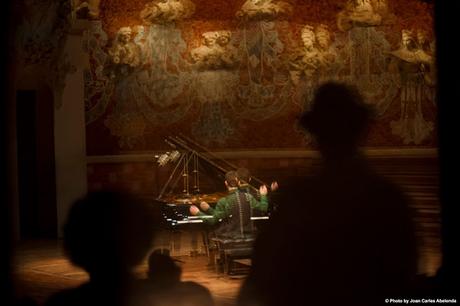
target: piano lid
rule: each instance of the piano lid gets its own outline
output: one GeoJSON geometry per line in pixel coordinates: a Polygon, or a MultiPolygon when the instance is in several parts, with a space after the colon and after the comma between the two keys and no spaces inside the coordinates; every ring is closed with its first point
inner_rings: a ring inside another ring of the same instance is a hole
{"type": "MultiPolygon", "coordinates": [[[[223,182],[224,174],[229,171],[235,170],[239,167],[219,157],[194,140],[186,136],[183,135],[179,136],[170,136],[164,141],[172,147],[173,151],[157,156],[157,162],[161,166],[171,162],[174,166],[172,172],[156,199],[162,201],[169,203],[182,204],[199,204],[203,201],[210,203],[215,203],[221,198],[228,194],[225,190],[214,192],[213,189],[207,189],[205,193],[201,190],[200,181],[204,173],[207,177],[212,172],[217,173],[216,178],[219,182],[216,186],[215,190],[219,189],[217,185],[221,186],[225,189],[223,182]]],[[[266,184],[258,178],[252,176],[253,181],[262,184],[266,184]]],[[[253,189],[258,189],[250,185],[253,189]]]]}

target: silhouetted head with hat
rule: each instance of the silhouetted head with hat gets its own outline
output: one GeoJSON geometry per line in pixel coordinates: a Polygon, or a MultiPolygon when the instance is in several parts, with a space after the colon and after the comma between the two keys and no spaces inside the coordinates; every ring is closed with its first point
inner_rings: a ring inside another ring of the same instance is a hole
{"type": "Polygon", "coordinates": [[[358,306],[383,305],[387,296],[409,296],[408,289],[415,274],[417,262],[414,231],[408,201],[399,188],[379,175],[358,150],[358,144],[365,136],[372,113],[355,88],[338,83],[327,83],[317,88],[311,110],[301,116],[300,124],[315,137],[325,162],[318,169],[302,176],[297,174],[283,185],[276,200],[279,208],[263,232],[259,233],[253,249],[251,272],[242,287],[240,295],[241,306],[264,305],[274,306],[285,305],[299,305],[298,301],[308,301],[309,305],[333,306],[338,305],[353,305],[358,306]],[[284,263],[279,266],[272,263],[284,263]]]}
{"type": "Polygon", "coordinates": [[[354,154],[360,141],[366,134],[367,129],[371,114],[371,110],[364,102],[357,89],[351,86],[339,83],[330,82],[324,84],[318,88],[315,94],[311,110],[301,115],[299,122],[301,126],[314,135],[318,144],[320,150],[324,158],[329,159],[345,158],[354,154]]]}
{"type": "Polygon", "coordinates": [[[148,259],[148,270],[147,275],[149,280],[159,285],[164,286],[169,286],[174,285],[180,282],[181,275],[182,271],[181,267],[176,262],[181,262],[172,258],[167,250],[158,249],[151,253],[148,259]]]}

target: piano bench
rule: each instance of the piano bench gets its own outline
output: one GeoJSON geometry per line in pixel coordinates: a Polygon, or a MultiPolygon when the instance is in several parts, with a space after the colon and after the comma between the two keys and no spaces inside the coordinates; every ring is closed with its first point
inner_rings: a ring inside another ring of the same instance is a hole
{"type": "Polygon", "coordinates": [[[223,250],[224,254],[228,257],[234,258],[241,257],[238,259],[249,258],[250,258],[252,253],[252,248],[237,248],[233,249],[227,249],[223,250]]]}
{"type": "Polygon", "coordinates": [[[220,265],[223,269],[223,272],[228,275],[236,274],[235,264],[239,264],[235,262],[235,260],[246,259],[250,259],[252,254],[252,246],[255,239],[221,239],[216,238],[212,239],[216,244],[217,248],[217,253],[219,262],[216,257],[215,263],[217,269],[220,265]]]}

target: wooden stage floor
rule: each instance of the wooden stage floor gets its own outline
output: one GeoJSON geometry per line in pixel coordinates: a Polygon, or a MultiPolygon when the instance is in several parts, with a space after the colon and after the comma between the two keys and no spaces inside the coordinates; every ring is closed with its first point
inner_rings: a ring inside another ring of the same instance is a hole
{"type": "MultiPolygon", "coordinates": [[[[82,270],[72,265],[62,253],[61,242],[56,240],[34,241],[19,244],[14,251],[13,275],[18,297],[27,296],[42,304],[49,295],[62,289],[74,287],[87,280],[87,274],[82,270]]],[[[182,260],[183,275],[181,279],[197,282],[205,286],[211,291],[217,306],[226,306],[235,305],[235,299],[243,279],[235,279],[216,272],[213,265],[209,265],[209,258],[203,254],[198,256],[172,256],[182,260]]],[[[441,258],[439,238],[423,236],[419,244],[418,272],[422,274],[433,275],[439,266],[441,258]]],[[[144,278],[147,267],[146,260],[136,270],[137,277],[144,278]]]]}
{"type": "MultiPolygon", "coordinates": [[[[84,282],[88,279],[87,275],[84,271],[70,263],[63,254],[61,248],[61,243],[58,241],[34,241],[20,244],[15,251],[13,267],[13,274],[17,291],[17,295],[21,297],[25,296],[30,297],[42,304],[49,295],[62,289],[74,287],[84,282]]],[[[182,280],[187,281],[195,281],[205,286],[211,291],[217,306],[227,306],[234,305],[236,296],[242,282],[242,278],[230,278],[215,271],[214,266],[208,264],[208,256],[200,255],[198,256],[176,256],[174,257],[185,262],[181,264],[183,269],[182,280]]],[[[145,260],[136,270],[136,274],[141,278],[145,278],[145,272],[147,268],[147,263],[145,260]]]]}

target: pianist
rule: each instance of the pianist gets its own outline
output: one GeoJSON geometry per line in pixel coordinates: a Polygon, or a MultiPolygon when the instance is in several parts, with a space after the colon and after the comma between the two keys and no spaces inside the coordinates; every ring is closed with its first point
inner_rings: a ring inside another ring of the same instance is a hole
{"type": "Polygon", "coordinates": [[[221,221],[223,222],[216,231],[217,237],[234,239],[243,238],[251,238],[254,234],[254,228],[251,219],[253,209],[266,212],[268,207],[267,192],[267,187],[263,185],[259,188],[260,196],[260,201],[256,200],[251,194],[241,191],[238,187],[240,183],[236,171],[228,171],[225,176],[225,184],[228,190],[228,195],[219,200],[215,208],[210,207],[209,203],[203,202],[200,205],[201,210],[193,204],[190,208],[190,213],[195,216],[209,216],[203,220],[211,224],[216,224],[221,221]]]}
{"type": "Polygon", "coordinates": [[[260,200],[260,195],[257,190],[256,188],[251,188],[253,187],[249,184],[251,180],[251,176],[249,170],[246,168],[238,168],[236,171],[238,182],[239,180],[239,189],[243,192],[251,194],[255,199],[260,200]]]}

